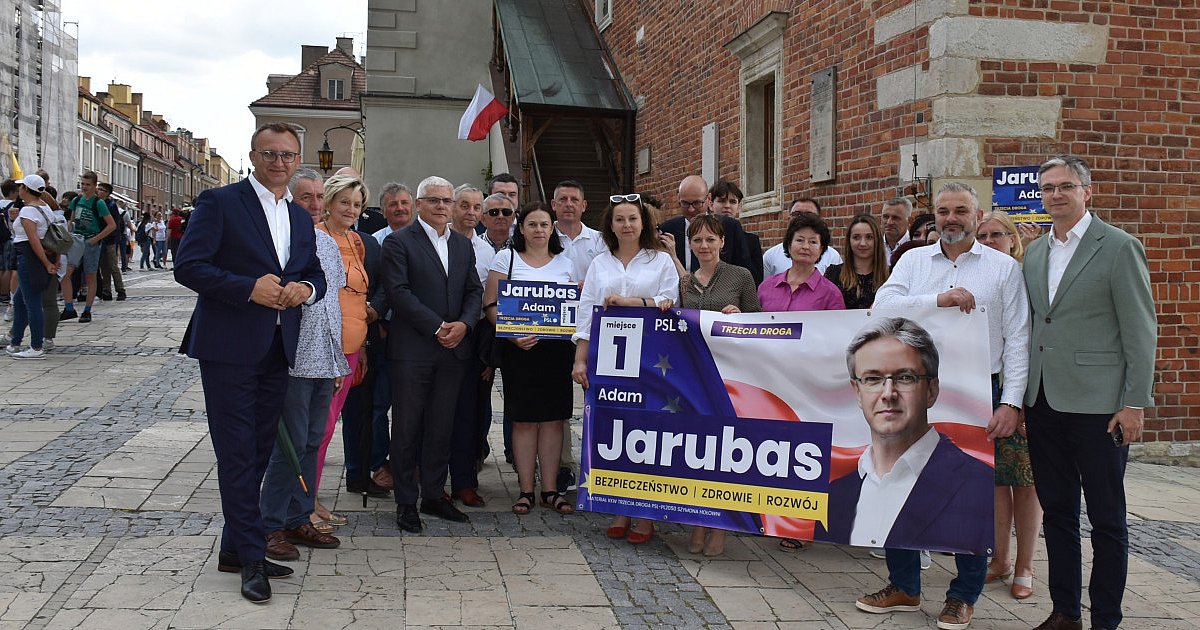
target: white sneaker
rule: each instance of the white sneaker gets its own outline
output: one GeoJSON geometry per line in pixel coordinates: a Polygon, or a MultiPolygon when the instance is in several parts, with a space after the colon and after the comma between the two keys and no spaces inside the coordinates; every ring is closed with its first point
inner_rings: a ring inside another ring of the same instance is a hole
{"type": "Polygon", "coordinates": [[[922,570],[928,570],[932,564],[930,552],[923,549],[920,553],[920,566],[922,570]]]}
{"type": "Polygon", "coordinates": [[[26,350],[12,354],[12,357],[16,359],[43,359],[45,354],[44,350],[37,350],[30,348],[26,350]]]}
{"type": "Polygon", "coordinates": [[[11,305],[6,309],[4,316],[4,321],[13,321],[14,317],[14,311],[11,305]]]}
{"type": "Polygon", "coordinates": [[[5,346],[5,352],[10,355],[13,355],[21,351],[21,347],[16,345],[10,345],[5,346]]]}
{"type": "Polygon", "coordinates": [[[55,349],[54,339],[45,338],[43,344],[43,351],[49,351],[55,349]]]}

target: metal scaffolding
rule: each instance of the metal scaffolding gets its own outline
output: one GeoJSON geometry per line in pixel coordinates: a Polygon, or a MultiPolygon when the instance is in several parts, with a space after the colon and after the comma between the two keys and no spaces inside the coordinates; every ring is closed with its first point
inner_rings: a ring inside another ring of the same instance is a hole
{"type": "Polygon", "coordinates": [[[16,162],[25,173],[42,167],[50,174],[52,183],[73,182],[78,163],[77,117],[78,41],[64,32],[59,1],[0,0],[0,155],[0,176],[11,177],[16,162]]]}

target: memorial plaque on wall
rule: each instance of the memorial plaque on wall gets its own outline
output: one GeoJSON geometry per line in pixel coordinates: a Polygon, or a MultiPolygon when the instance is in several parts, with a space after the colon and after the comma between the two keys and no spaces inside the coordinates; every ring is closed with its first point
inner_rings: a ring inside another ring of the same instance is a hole
{"type": "Polygon", "coordinates": [[[811,76],[811,102],[809,136],[810,160],[810,181],[817,182],[833,180],[836,174],[835,149],[836,109],[835,105],[836,89],[836,66],[832,66],[811,76]]]}

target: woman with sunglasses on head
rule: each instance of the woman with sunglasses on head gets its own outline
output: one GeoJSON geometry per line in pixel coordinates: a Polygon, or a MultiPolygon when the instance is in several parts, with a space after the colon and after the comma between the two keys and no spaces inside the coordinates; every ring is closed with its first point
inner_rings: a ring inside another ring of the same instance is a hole
{"type": "MultiPolygon", "coordinates": [[[[720,260],[720,253],[724,245],[725,232],[721,220],[715,215],[705,214],[692,219],[687,228],[688,245],[698,263],[698,270],[687,273],[676,255],[673,235],[664,232],[659,235],[666,249],[670,253],[680,276],[679,293],[680,307],[721,312],[726,314],[762,311],[752,274],[746,269],[720,260]]],[[[716,556],[723,553],[726,539],[726,530],[712,527],[694,526],[688,546],[688,552],[695,554],[703,552],[704,556],[716,556]]]]}
{"type": "MultiPolygon", "coordinates": [[[[337,244],[346,274],[344,285],[338,293],[342,319],[342,351],[352,371],[346,384],[334,393],[329,410],[324,438],[318,451],[316,477],[312,483],[315,492],[319,484],[326,453],[351,384],[366,368],[365,345],[368,325],[378,319],[378,315],[367,303],[369,284],[364,260],[365,248],[358,233],[351,228],[361,214],[368,195],[365,185],[359,178],[336,174],[324,183],[324,220],[315,228],[330,235],[337,244]]],[[[330,533],[333,527],[346,524],[347,519],[330,511],[317,500],[313,514],[314,524],[321,533],[330,533]]]]}
{"type": "MultiPolygon", "coordinates": [[[[598,306],[655,306],[665,312],[677,302],[679,287],[679,277],[671,257],[665,253],[652,226],[652,218],[637,193],[611,196],[601,220],[601,231],[607,250],[596,256],[588,268],[581,295],[576,332],[573,336],[576,346],[572,379],[587,389],[587,362],[593,307],[598,306]]],[[[609,538],[627,538],[631,544],[640,544],[650,540],[654,532],[653,522],[643,520],[633,523],[628,516],[616,516],[607,530],[609,538]]]]}
{"type": "MultiPolygon", "coordinates": [[[[534,486],[537,469],[541,471],[541,505],[563,514],[573,513],[574,507],[557,491],[556,482],[563,439],[563,420],[572,416],[573,400],[571,377],[574,348],[570,342],[563,340],[541,340],[535,334],[519,338],[496,339],[495,343],[502,344],[504,385],[504,416],[512,421],[512,447],[519,484],[519,498],[511,510],[521,515],[530,513],[535,501],[534,486]]],[[[555,230],[555,213],[541,202],[531,202],[517,216],[517,224],[510,247],[497,253],[490,265],[484,296],[485,314],[494,325],[496,318],[496,306],[500,280],[537,281],[570,284],[578,283],[572,259],[563,254],[563,246],[555,230]]]]}
{"type": "MultiPolygon", "coordinates": [[[[1012,576],[1010,592],[1015,599],[1025,599],[1033,595],[1033,558],[1042,517],[1042,510],[1036,493],[1023,417],[1017,431],[1008,437],[995,440],[995,508],[994,512],[995,544],[985,581],[989,583],[1012,576]],[[1016,533],[1016,566],[1010,563],[1011,533],[1015,523],[1016,533]]],[[[1022,234],[1007,213],[994,211],[984,214],[975,233],[979,242],[1011,256],[1022,265],[1024,254],[1022,234]]]]}
{"type": "Polygon", "coordinates": [[[867,214],[860,214],[853,217],[847,230],[846,242],[842,251],[844,263],[829,265],[824,274],[841,292],[847,309],[869,309],[874,300],[876,289],[887,280],[889,273],[882,231],[874,216],[867,214]]]}

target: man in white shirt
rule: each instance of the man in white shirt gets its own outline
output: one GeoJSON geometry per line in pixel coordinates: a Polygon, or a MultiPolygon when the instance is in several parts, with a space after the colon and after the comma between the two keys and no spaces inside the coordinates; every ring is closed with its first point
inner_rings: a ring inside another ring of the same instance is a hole
{"type": "Polygon", "coordinates": [[[904,197],[898,197],[886,201],[881,209],[880,224],[884,237],[884,244],[886,256],[886,260],[890,261],[896,248],[910,239],[909,228],[911,222],[913,207],[911,201],[904,197]]]}
{"type": "MultiPolygon", "coordinates": [[[[763,253],[763,274],[765,278],[787,271],[791,266],[791,261],[784,249],[781,241],[763,253]]],[[[821,207],[815,199],[804,197],[795,200],[790,207],[787,222],[805,212],[820,216],[822,211],[821,207]]],[[[829,265],[840,264],[844,261],[834,247],[828,247],[816,264],[817,273],[823,273],[829,265]]]]}
{"type": "Polygon", "coordinates": [[[382,245],[385,238],[393,232],[409,226],[413,220],[413,199],[410,189],[404,184],[393,182],[386,183],[380,193],[380,205],[388,225],[371,235],[382,245]]]}
{"type": "Polygon", "coordinates": [[[509,195],[502,193],[494,193],[485,198],[481,220],[484,230],[481,234],[483,238],[492,248],[494,253],[508,246],[514,223],[517,207],[512,201],[509,195]]]}
{"type": "MultiPolygon", "coordinates": [[[[1020,268],[1012,257],[980,244],[974,236],[982,216],[977,193],[967,184],[948,182],[937,192],[935,216],[941,239],[938,244],[914,250],[902,257],[876,295],[875,308],[956,307],[968,313],[980,306],[987,317],[992,378],[994,412],[986,431],[990,440],[1011,435],[1016,428],[1028,373],[1029,326],[1028,303],[1020,268]],[[1002,373],[1003,389],[997,398],[1002,373]]],[[[919,551],[887,547],[886,552],[890,581],[887,588],[859,599],[858,608],[871,612],[906,611],[915,599],[919,605],[920,584],[919,551]]],[[[958,575],[951,585],[939,624],[943,628],[964,628],[969,624],[986,576],[987,556],[956,554],[958,575]]],[[[990,487],[985,493],[990,502],[995,493],[990,487]]],[[[962,495],[960,502],[978,497],[962,495]]]]}

